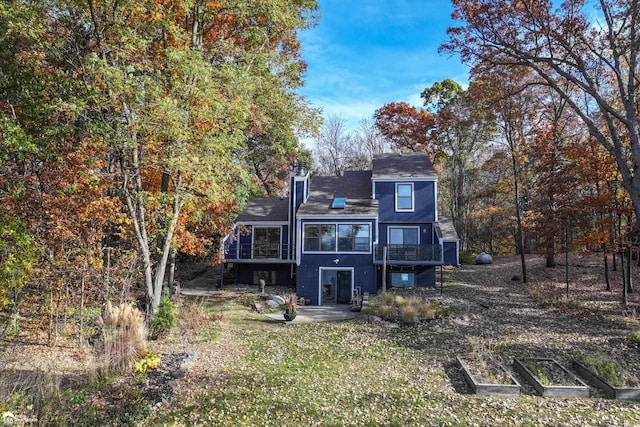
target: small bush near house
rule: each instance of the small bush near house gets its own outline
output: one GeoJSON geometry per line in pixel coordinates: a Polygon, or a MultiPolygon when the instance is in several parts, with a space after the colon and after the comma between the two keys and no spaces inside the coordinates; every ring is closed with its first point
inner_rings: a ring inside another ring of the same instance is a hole
{"type": "Polygon", "coordinates": [[[405,323],[416,323],[419,319],[419,313],[414,305],[404,305],[400,307],[400,319],[405,323]]]}
{"type": "Polygon", "coordinates": [[[419,322],[423,320],[431,320],[441,315],[447,314],[447,308],[419,297],[410,297],[394,296],[388,293],[383,295],[372,298],[366,312],[380,317],[385,320],[392,321],[399,321],[410,324],[419,322]]]}
{"type": "Polygon", "coordinates": [[[436,316],[436,310],[431,304],[424,302],[426,303],[421,304],[419,308],[419,316],[424,319],[434,319],[436,316]]]}
{"type": "Polygon", "coordinates": [[[393,295],[389,293],[385,293],[383,297],[384,299],[384,303],[387,305],[392,306],[394,303],[395,299],[393,295]]]}
{"type": "Polygon", "coordinates": [[[101,344],[103,352],[102,353],[110,370],[115,373],[122,373],[132,370],[135,360],[146,350],[146,330],[144,320],[144,315],[137,309],[129,304],[124,304],[114,307],[108,302],[102,319],[104,330],[104,340],[101,344]]]}
{"type": "Polygon", "coordinates": [[[388,320],[390,320],[394,318],[395,308],[391,305],[383,305],[381,306],[375,308],[377,309],[372,310],[372,314],[374,314],[379,316],[383,319],[388,320]]]}
{"type": "Polygon", "coordinates": [[[155,315],[152,322],[152,329],[154,337],[158,337],[166,334],[177,325],[177,309],[168,295],[163,295],[161,299],[158,311],[155,315]]]}
{"type": "Polygon", "coordinates": [[[476,253],[472,251],[463,251],[459,253],[459,260],[461,264],[474,264],[477,253],[476,253]]]}

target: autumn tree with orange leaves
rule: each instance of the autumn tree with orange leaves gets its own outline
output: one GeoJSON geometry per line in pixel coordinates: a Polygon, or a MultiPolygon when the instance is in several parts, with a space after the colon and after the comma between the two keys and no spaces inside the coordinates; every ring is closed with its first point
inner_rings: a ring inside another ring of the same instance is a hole
{"type": "Polygon", "coordinates": [[[430,154],[431,160],[435,158],[436,150],[429,133],[433,130],[434,124],[434,118],[433,114],[423,109],[419,109],[405,102],[391,102],[376,110],[374,114],[375,126],[379,131],[391,144],[396,150],[405,151],[426,152],[430,154]]]}
{"type": "Polygon", "coordinates": [[[532,83],[546,86],[557,94],[580,119],[593,138],[598,141],[615,160],[621,179],[621,185],[627,192],[632,202],[636,225],[640,219],[640,175],[637,168],[640,163],[640,133],[638,103],[638,75],[640,63],[637,59],[640,53],[639,32],[640,9],[636,2],[625,2],[617,0],[584,1],[572,0],[556,3],[546,0],[528,0],[515,2],[506,0],[453,0],[453,17],[461,25],[448,29],[449,41],[441,47],[444,51],[459,53],[464,61],[473,65],[483,64],[488,67],[504,67],[515,70],[522,68],[530,70],[537,79],[532,83]]]}
{"type": "MultiPolygon", "coordinates": [[[[99,253],[107,231],[122,225],[133,239],[141,260],[149,313],[156,313],[170,258],[178,250],[201,254],[213,245],[216,235],[223,235],[231,225],[233,212],[257,189],[250,166],[256,145],[273,160],[272,168],[287,168],[286,160],[298,152],[297,137],[315,131],[317,112],[295,93],[305,66],[300,56],[296,31],[313,23],[316,1],[164,1],[156,0],[105,2],[90,0],[86,2],[65,1],[33,2],[25,0],[0,5],[0,23],[7,29],[1,41],[12,48],[4,50],[3,75],[10,75],[9,85],[0,90],[1,132],[13,134],[4,147],[16,164],[16,177],[20,173],[21,150],[32,147],[40,159],[47,152],[65,161],[34,160],[36,185],[59,164],[62,179],[54,186],[36,187],[30,182],[22,182],[17,190],[8,180],[3,188],[2,203],[10,209],[22,200],[15,192],[24,191],[27,199],[50,199],[50,213],[60,225],[68,222],[83,244],[66,234],[70,246],[99,253]],[[33,95],[26,98],[15,88],[26,83],[33,95]],[[74,161],[81,168],[68,169],[74,161]],[[127,220],[117,219],[122,212],[127,220]]],[[[59,226],[47,232],[63,233],[59,226]]],[[[28,228],[36,232],[36,221],[28,228]]]]}

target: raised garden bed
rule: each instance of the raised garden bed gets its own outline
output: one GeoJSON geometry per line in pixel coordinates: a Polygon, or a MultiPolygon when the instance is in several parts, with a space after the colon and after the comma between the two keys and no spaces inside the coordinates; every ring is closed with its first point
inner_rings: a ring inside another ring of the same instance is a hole
{"type": "Polygon", "coordinates": [[[589,387],[572,373],[554,359],[550,358],[532,358],[522,359],[514,358],[514,369],[520,373],[536,390],[542,397],[589,397],[589,387]]]}
{"type": "Polygon", "coordinates": [[[602,390],[606,397],[612,399],[635,400],[640,400],[640,388],[636,387],[619,387],[613,385],[595,372],[578,361],[574,360],[573,363],[574,370],[582,377],[595,386],[602,390]]]}
{"type": "Polygon", "coordinates": [[[504,366],[495,360],[479,360],[475,357],[458,356],[456,359],[461,368],[465,379],[477,395],[519,396],[521,392],[521,386],[517,381],[507,370],[504,366]]]}

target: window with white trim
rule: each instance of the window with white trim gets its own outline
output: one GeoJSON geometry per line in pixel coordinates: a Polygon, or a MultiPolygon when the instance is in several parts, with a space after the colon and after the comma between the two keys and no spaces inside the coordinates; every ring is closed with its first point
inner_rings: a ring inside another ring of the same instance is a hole
{"type": "Polygon", "coordinates": [[[419,244],[419,227],[389,227],[388,231],[389,235],[389,245],[414,245],[419,244]]]}
{"type": "Polygon", "coordinates": [[[304,229],[304,239],[303,246],[305,252],[370,252],[370,224],[305,224],[304,229]]]}
{"type": "Polygon", "coordinates": [[[395,199],[395,203],[396,211],[414,211],[414,190],[413,183],[397,183],[396,186],[395,199]]]}

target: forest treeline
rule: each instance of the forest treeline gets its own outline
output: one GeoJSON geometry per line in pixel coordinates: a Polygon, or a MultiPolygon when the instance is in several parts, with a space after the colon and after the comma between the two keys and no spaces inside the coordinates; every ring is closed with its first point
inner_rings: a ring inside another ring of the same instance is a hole
{"type": "Polygon", "coordinates": [[[482,251],[500,255],[522,254],[523,274],[526,282],[525,252],[545,255],[549,266],[555,265],[557,254],[569,251],[588,250],[614,254],[636,248],[638,236],[640,139],[638,124],[638,51],[640,39],[637,28],[639,9],[635,2],[607,1],[582,2],[570,1],[558,5],[545,1],[525,1],[453,0],[453,16],[459,26],[448,29],[448,41],[441,46],[442,54],[457,54],[471,67],[467,88],[448,78],[422,91],[423,109],[402,102],[393,102],[378,108],[372,120],[363,120],[360,130],[350,134],[340,116],[325,121],[314,155],[318,170],[325,174],[340,174],[344,169],[369,167],[370,153],[391,149],[428,152],[440,176],[439,187],[440,214],[450,216],[460,237],[463,256],[482,251]]]}
{"type": "Polygon", "coordinates": [[[485,251],[496,255],[545,253],[551,265],[559,252],[584,249],[615,253],[635,243],[640,207],[640,127],[638,123],[638,8],[635,2],[610,1],[584,2],[453,0],[456,27],[450,28],[442,53],[458,55],[472,68],[466,89],[449,78],[423,90],[424,109],[398,101],[382,106],[354,133],[347,132],[341,118],[328,118],[320,129],[320,112],[295,92],[303,84],[304,68],[297,32],[316,23],[319,10],[315,0],[172,0],[71,1],[0,0],[0,310],[16,314],[21,306],[35,307],[50,334],[57,318],[74,306],[107,300],[127,301],[142,294],[150,316],[158,311],[164,283],[171,282],[176,255],[214,257],[238,210],[253,194],[281,195],[293,160],[313,162],[315,173],[341,175],[345,169],[367,169],[373,153],[389,150],[428,152],[440,175],[439,190],[441,214],[452,217],[464,252],[485,251]],[[314,156],[300,144],[300,138],[316,137],[314,156]]]}
{"type": "Polygon", "coordinates": [[[309,157],[297,141],[317,130],[320,113],[296,93],[306,66],[302,60],[297,32],[316,23],[318,6],[314,0],[220,1],[102,0],[0,1],[0,277],[0,308],[17,312],[20,306],[38,309],[45,330],[72,307],[82,307],[84,303],[109,300],[124,302],[141,297],[151,316],[158,311],[164,283],[171,274],[176,255],[211,256],[231,226],[235,212],[253,193],[278,191],[292,158],[309,157]]]}

